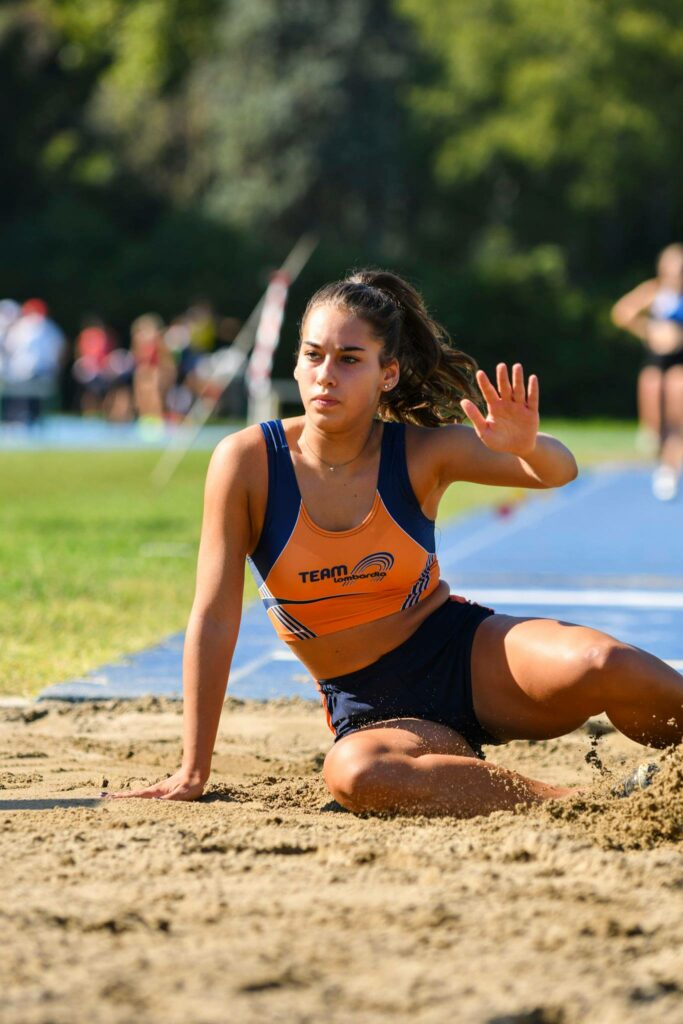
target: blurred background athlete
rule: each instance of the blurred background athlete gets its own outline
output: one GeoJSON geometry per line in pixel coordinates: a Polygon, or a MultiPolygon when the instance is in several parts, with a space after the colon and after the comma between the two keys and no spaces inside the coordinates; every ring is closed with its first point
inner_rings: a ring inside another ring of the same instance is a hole
{"type": "Polygon", "coordinates": [[[670,500],[676,497],[683,461],[683,244],[671,244],[662,251],[657,261],[657,276],[642,283],[622,297],[613,307],[612,318],[616,325],[630,332],[644,342],[646,353],[645,362],[638,379],[638,410],[641,440],[650,451],[658,451],[659,463],[655,470],[652,483],[654,495],[661,500],[670,500]]]}

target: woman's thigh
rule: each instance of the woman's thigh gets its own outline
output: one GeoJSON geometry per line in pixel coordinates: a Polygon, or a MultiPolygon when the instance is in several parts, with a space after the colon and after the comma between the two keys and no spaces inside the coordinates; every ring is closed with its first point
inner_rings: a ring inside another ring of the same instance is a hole
{"type": "Polygon", "coordinates": [[[638,402],[640,419],[653,430],[659,430],[661,381],[662,375],[658,367],[646,366],[640,372],[638,379],[638,402]]]}
{"type": "Polygon", "coordinates": [[[667,420],[667,424],[670,429],[680,429],[683,424],[683,365],[676,365],[667,371],[665,375],[665,404],[667,420]]]}
{"type": "Polygon", "coordinates": [[[589,716],[602,712],[599,674],[597,670],[614,647],[627,647],[607,635],[587,627],[549,619],[525,618],[496,614],[484,620],[475,633],[471,662],[473,704],[479,723],[499,740],[548,738],[565,734],[580,726],[589,716]]]}
{"type": "Polygon", "coordinates": [[[327,754],[324,767],[325,780],[332,791],[347,783],[349,775],[366,769],[379,761],[403,763],[426,754],[449,754],[468,757],[476,756],[469,744],[461,735],[446,725],[420,719],[397,719],[364,727],[338,740],[327,754]]]}

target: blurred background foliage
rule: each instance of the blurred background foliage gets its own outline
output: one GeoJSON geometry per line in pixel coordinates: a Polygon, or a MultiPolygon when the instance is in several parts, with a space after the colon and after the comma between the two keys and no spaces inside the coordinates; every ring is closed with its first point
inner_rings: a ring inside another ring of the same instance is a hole
{"type": "Polygon", "coordinates": [[[389,265],[413,278],[456,339],[489,371],[497,359],[520,359],[541,375],[545,410],[556,414],[632,416],[639,348],[609,324],[609,306],[620,293],[651,273],[657,250],[683,235],[683,194],[677,184],[683,159],[683,0],[344,0],[36,0],[0,7],[0,112],[5,130],[0,190],[4,229],[0,260],[1,295],[44,297],[67,332],[76,332],[83,312],[98,312],[124,335],[131,318],[151,308],[169,317],[197,298],[209,298],[224,314],[246,317],[273,269],[304,230],[318,230],[322,243],[293,291],[278,373],[288,373],[297,317],[311,288],[355,265],[389,265]]]}

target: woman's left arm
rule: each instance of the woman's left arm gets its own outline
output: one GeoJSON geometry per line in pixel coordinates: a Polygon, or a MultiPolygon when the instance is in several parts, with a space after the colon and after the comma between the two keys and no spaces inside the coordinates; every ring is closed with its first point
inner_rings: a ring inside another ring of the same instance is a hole
{"type": "Polygon", "coordinates": [[[548,488],[561,486],[576,478],[578,471],[573,454],[557,439],[539,432],[539,386],[537,376],[531,375],[525,388],[522,364],[513,364],[511,380],[506,365],[500,362],[497,367],[495,388],[484,371],[477,371],[477,381],[487,406],[487,416],[483,415],[474,403],[467,399],[462,400],[461,405],[472,424],[473,429],[461,426],[438,432],[439,474],[444,484],[459,480],[504,486],[518,486],[530,488],[548,488]]]}

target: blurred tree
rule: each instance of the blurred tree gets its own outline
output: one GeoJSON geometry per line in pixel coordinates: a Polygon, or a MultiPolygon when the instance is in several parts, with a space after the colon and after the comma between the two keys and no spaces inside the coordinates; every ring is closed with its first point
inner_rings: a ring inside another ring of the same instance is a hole
{"type": "Polygon", "coordinates": [[[192,194],[191,156],[197,142],[184,88],[189,69],[212,47],[211,26],[219,0],[33,0],[31,6],[58,40],[57,61],[70,76],[91,68],[96,73],[83,110],[83,121],[90,134],[108,143],[107,153],[90,154],[86,164],[79,167],[86,181],[99,181],[116,172],[119,161],[129,171],[143,176],[149,188],[181,201],[192,194]]]}
{"type": "Polygon", "coordinates": [[[404,97],[415,67],[415,49],[411,33],[388,0],[346,0],[342,10],[331,0],[223,0],[217,24],[217,53],[193,75],[194,107],[205,116],[211,156],[206,206],[226,222],[252,228],[277,227],[291,234],[315,226],[327,229],[335,239],[350,238],[370,250],[407,247],[406,218],[416,193],[404,97]]]}
{"type": "Polygon", "coordinates": [[[296,317],[311,289],[356,263],[389,263],[417,280],[437,313],[489,370],[498,358],[523,358],[543,376],[546,408],[574,413],[592,412],[597,379],[605,409],[629,414],[639,349],[609,326],[607,311],[615,294],[649,272],[657,249],[683,232],[683,194],[675,187],[683,154],[682,0],[538,0],[346,0],[343,7],[329,0],[27,0],[0,5],[0,114],[6,129],[0,173],[0,210],[4,221],[0,292],[20,297],[42,292],[67,328],[75,329],[82,309],[97,310],[124,330],[129,318],[148,307],[170,316],[196,295],[208,295],[228,311],[244,316],[258,295],[267,271],[303,229],[315,227],[324,241],[291,295],[285,341],[294,343],[296,317]]]}
{"type": "Polygon", "coordinates": [[[683,233],[683,196],[676,185],[683,156],[683,29],[681,0],[544,0],[397,0],[397,7],[413,20],[432,63],[431,76],[416,83],[409,102],[431,145],[432,186],[419,235],[451,265],[450,279],[439,270],[433,276],[434,294],[475,342],[480,360],[489,367],[498,358],[523,358],[542,374],[551,409],[577,414],[595,411],[596,380],[603,408],[626,415],[633,412],[633,382],[640,357],[638,347],[612,330],[607,313],[615,295],[652,270],[657,249],[683,233]]]}
{"type": "Polygon", "coordinates": [[[170,316],[198,296],[208,295],[229,312],[244,316],[259,293],[262,258],[255,244],[207,218],[194,201],[189,180],[194,145],[183,87],[189,69],[202,46],[211,47],[210,16],[213,0],[34,0],[0,8],[0,113],[7,128],[0,171],[0,210],[3,216],[3,246],[0,252],[0,292],[21,298],[36,293],[44,296],[68,331],[76,331],[83,310],[95,310],[116,324],[124,341],[128,322],[148,307],[170,316]]]}
{"type": "Polygon", "coordinates": [[[415,112],[433,128],[435,143],[434,171],[438,180],[456,191],[478,183],[487,222],[510,225],[516,236],[527,242],[553,237],[570,246],[576,264],[599,259],[607,268],[631,260],[634,242],[642,249],[643,231],[653,248],[665,244],[680,229],[683,206],[675,184],[683,156],[683,76],[683,29],[681,0],[547,0],[531,4],[523,0],[398,0],[400,8],[414,19],[428,52],[440,58],[439,72],[429,84],[418,85],[411,97],[415,112]]]}

